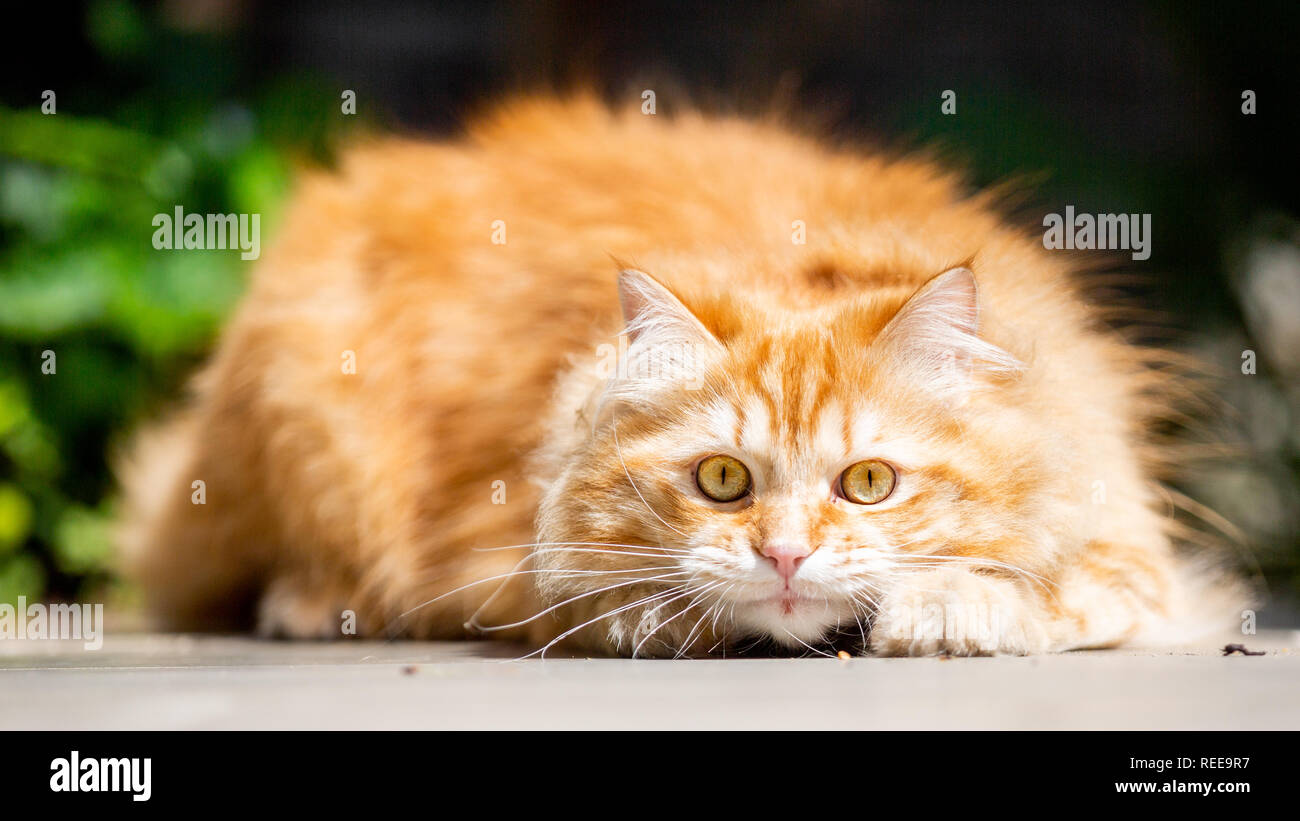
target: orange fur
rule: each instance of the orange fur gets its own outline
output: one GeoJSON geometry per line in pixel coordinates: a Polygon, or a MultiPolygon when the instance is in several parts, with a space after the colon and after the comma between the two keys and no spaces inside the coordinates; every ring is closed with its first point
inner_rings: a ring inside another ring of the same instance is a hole
{"type": "Polygon", "coordinates": [[[1175,557],[1147,458],[1147,420],[1159,414],[1146,353],[1103,331],[1071,280],[1070,261],[1001,221],[990,204],[929,163],[830,149],[771,124],[690,114],[671,119],[614,111],[581,96],[567,101],[524,99],[494,110],[454,143],[381,141],[352,150],[338,174],[309,175],[187,407],[167,428],[148,434],[123,471],[129,502],[122,543],[155,611],[174,627],[200,629],[249,623],[271,635],[336,637],[344,610],[357,614],[359,632],[446,638],[521,621],[492,635],[548,639],[565,634],[594,650],[649,656],[731,651],[756,643],[797,650],[853,635],[876,653],[1033,652],[1121,643],[1181,618],[1193,595],[1175,557]],[[889,459],[900,469],[896,496],[873,508],[835,497],[837,472],[867,457],[889,459]],[[714,504],[694,486],[693,465],[712,452],[739,457],[754,475],[753,493],[738,503],[714,504]],[[624,364],[690,352],[691,381],[664,372],[643,380],[601,371],[622,327],[612,257],[646,273],[623,274],[624,364]],[[953,603],[994,607],[1001,621],[993,637],[923,635],[916,615],[953,603]],[[812,553],[786,593],[759,551],[774,539],[805,543],[812,553]],[[206,505],[191,503],[193,481],[206,483],[206,505]],[[492,243],[495,220],[505,221],[506,243],[492,243]],[[345,352],[355,353],[356,373],[343,373],[345,352]],[[501,590],[493,580],[521,569],[501,590]],[[807,243],[791,241],[800,220],[807,243]]]}

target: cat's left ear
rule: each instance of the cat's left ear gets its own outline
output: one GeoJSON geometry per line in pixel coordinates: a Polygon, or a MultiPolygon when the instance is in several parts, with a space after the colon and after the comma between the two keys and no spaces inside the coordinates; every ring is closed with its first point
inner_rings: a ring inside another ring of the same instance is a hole
{"type": "Polygon", "coordinates": [[[902,368],[906,368],[921,381],[922,386],[941,394],[964,393],[970,385],[976,371],[1015,373],[1023,369],[1023,365],[1007,352],[979,337],[980,310],[978,289],[973,272],[965,267],[956,267],[936,276],[927,282],[912,295],[882,331],[876,343],[902,368]]]}
{"type": "Polygon", "coordinates": [[[626,349],[619,353],[616,372],[612,373],[607,397],[617,395],[626,400],[651,400],[662,390],[676,387],[699,388],[704,371],[722,352],[722,344],[685,305],[682,301],[665,286],[647,273],[627,268],[619,275],[618,292],[625,323],[626,349]]]}
{"type": "Polygon", "coordinates": [[[714,336],[684,304],[665,286],[649,274],[633,269],[623,269],[618,278],[618,292],[629,343],[646,347],[658,347],[675,344],[714,346],[719,344],[714,336]]]}

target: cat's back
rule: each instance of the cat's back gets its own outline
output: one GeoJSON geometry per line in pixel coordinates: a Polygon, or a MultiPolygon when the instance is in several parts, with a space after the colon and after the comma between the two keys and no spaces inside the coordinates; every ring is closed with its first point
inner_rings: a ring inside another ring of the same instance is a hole
{"type": "Polygon", "coordinates": [[[643,268],[682,293],[745,290],[755,301],[781,307],[817,305],[864,289],[911,290],[946,267],[975,261],[983,296],[996,314],[1018,314],[1048,327],[1083,323],[1064,263],[1052,259],[1026,232],[1006,223],[988,196],[969,191],[955,175],[923,157],[879,154],[808,137],[781,120],[699,114],[644,114],[636,105],[614,110],[590,97],[527,97],[487,109],[457,137],[437,142],[378,138],[347,150],[337,171],[310,173],[302,181],[275,244],[255,278],[252,301],[274,306],[335,293],[351,299],[384,325],[420,306],[449,306],[456,336],[519,331],[522,324],[543,335],[559,329],[558,345],[568,343],[575,323],[599,323],[601,332],[615,328],[613,280],[620,264],[643,268]]]}
{"type": "MultiPolygon", "coordinates": [[[[786,260],[795,269],[856,235],[859,244],[885,232],[901,237],[928,232],[930,242],[955,250],[971,245],[952,236],[997,227],[980,206],[965,203],[956,178],[925,160],[832,149],[778,121],[686,113],[676,116],[642,114],[638,108],[612,109],[588,97],[525,98],[493,108],[471,120],[464,134],[441,142],[381,139],[361,143],[346,151],[337,170],[310,173],[301,183],[271,256],[299,261],[352,257],[355,270],[371,288],[395,287],[411,279],[437,279],[445,285],[460,280],[475,293],[519,293],[535,285],[545,291],[585,281],[613,282],[611,256],[632,263],[671,254],[763,256],[773,263],[749,274],[758,286],[786,260]]],[[[701,266],[695,286],[711,281],[725,285],[714,268],[701,266]]],[[[268,264],[259,279],[285,280],[285,271],[268,264]]],[[[335,267],[311,275],[318,278],[340,270],[335,267]]]]}

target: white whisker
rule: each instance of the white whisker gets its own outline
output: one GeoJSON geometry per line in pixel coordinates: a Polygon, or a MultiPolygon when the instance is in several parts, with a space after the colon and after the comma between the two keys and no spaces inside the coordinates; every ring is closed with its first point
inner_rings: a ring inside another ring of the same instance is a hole
{"type": "Polygon", "coordinates": [[[700,618],[692,628],[683,644],[683,653],[696,642],[696,634],[712,614],[714,617],[709,624],[709,630],[716,630],[717,615],[720,614],[724,600],[720,598],[706,608],[700,618]]]}
{"type": "MultiPolygon", "coordinates": [[[[680,611],[657,625],[644,637],[638,643],[631,654],[633,658],[638,657],[641,647],[659,630],[688,610],[693,601],[680,611]]],[[[696,588],[687,589],[686,592],[659,604],[645,615],[651,615],[671,603],[687,596],[698,593],[702,594],[722,584],[722,582],[714,582],[702,589],[696,588]]]]}
{"type": "Polygon", "coordinates": [[[836,657],[824,651],[818,650],[797,637],[787,629],[783,631],[797,642],[813,652],[828,658],[834,658],[836,657]]]}
{"type": "Polygon", "coordinates": [[[585,592],[548,607],[528,618],[510,624],[479,628],[484,632],[492,632],[510,629],[522,626],[575,601],[631,585],[657,581],[669,581],[683,574],[687,571],[676,571],[671,573],[645,578],[637,578],[585,592]]]}
{"type": "Polygon", "coordinates": [[[515,660],[523,660],[539,654],[543,658],[546,651],[559,642],[571,635],[590,625],[609,617],[666,596],[672,595],[682,588],[677,587],[638,600],[605,613],[566,631],[558,636],[543,647],[515,660]]]}
{"type": "Polygon", "coordinates": [[[415,612],[450,596],[489,582],[512,578],[521,575],[544,573],[554,573],[573,574],[575,578],[584,575],[592,575],[612,573],[627,573],[666,569],[666,565],[653,567],[614,569],[609,570],[551,569],[513,570],[509,572],[495,575],[476,580],[460,586],[419,604],[398,615],[397,620],[403,619],[415,612]]]}
{"type": "MultiPolygon", "coordinates": [[[[696,632],[703,623],[708,618],[710,611],[717,605],[717,601],[706,609],[687,634],[674,658],[680,658],[687,652],[694,642],[696,632]]],[[[707,589],[701,593],[701,597],[711,590],[715,590],[723,583],[719,582],[712,587],[707,589]]],[[[686,606],[686,612],[698,602],[700,597],[698,597],[686,606]]]]}
{"type": "Polygon", "coordinates": [[[547,548],[555,546],[581,546],[626,548],[640,550],[658,550],[676,553],[690,553],[687,549],[666,547],[661,544],[655,545],[611,543],[603,542],[536,542],[494,547],[471,548],[471,552],[493,552],[526,548],[547,548]]]}

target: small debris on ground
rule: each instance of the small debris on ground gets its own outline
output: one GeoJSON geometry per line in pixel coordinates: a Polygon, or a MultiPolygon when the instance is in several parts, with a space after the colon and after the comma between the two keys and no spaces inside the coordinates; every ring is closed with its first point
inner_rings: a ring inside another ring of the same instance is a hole
{"type": "Polygon", "coordinates": [[[837,658],[847,661],[851,659],[851,655],[847,651],[841,650],[837,652],[837,658]]]}
{"type": "Polygon", "coordinates": [[[1226,656],[1238,653],[1248,656],[1262,656],[1266,655],[1266,651],[1252,651],[1241,644],[1233,643],[1225,645],[1222,649],[1222,654],[1226,656]]]}
{"type": "Polygon", "coordinates": [[[410,675],[414,674],[418,672],[418,667],[414,665],[407,665],[402,668],[402,673],[405,675],[410,675]]]}

